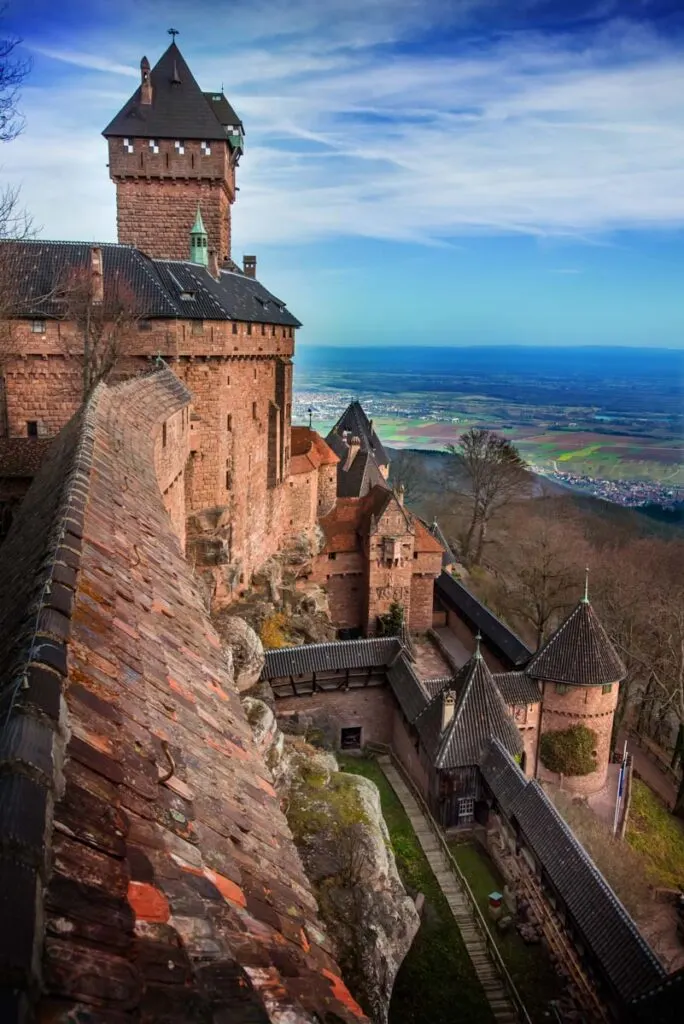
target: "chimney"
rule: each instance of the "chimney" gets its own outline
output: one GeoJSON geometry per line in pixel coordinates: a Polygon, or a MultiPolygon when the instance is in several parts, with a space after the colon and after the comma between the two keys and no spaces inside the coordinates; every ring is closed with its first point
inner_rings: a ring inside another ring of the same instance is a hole
{"type": "Polygon", "coordinates": [[[359,437],[355,436],[345,439],[349,447],[347,457],[343,469],[344,471],[348,471],[351,467],[359,451],[361,442],[359,437]]]}
{"type": "Polygon", "coordinates": [[[403,506],[404,504],[405,492],[405,488],[401,482],[396,489],[395,493],[400,505],[403,506]]]}
{"type": "Polygon", "coordinates": [[[218,280],[220,276],[218,254],[216,249],[210,249],[208,253],[208,269],[210,274],[214,279],[218,280]]]}
{"type": "Polygon", "coordinates": [[[140,102],[144,105],[151,105],[152,101],[152,87],[150,77],[150,63],[145,55],[141,61],[140,65],[141,73],[141,97],[140,102]]]}
{"type": "Polygon", "coordinates": [[[256,256],[252,255],[245,255],[243,258],[243,270],[245,275],[253,279],[256,279],[256,267],[257,263],[256,256]]]}
{"type": "Polygon", "coordinates": [[[95,304],[102,304],[104,300],[104,284],[103,275],[102,252],[100,247],[95,246],[90,249],[91,263],[92,302],[95,304]]]}
{"type": "Polygon", "coordinates": [[[456,695],[454,690],[443,691],[442,700],[442,732],[445,730],[452,720],[454,715],[456,695]]]}

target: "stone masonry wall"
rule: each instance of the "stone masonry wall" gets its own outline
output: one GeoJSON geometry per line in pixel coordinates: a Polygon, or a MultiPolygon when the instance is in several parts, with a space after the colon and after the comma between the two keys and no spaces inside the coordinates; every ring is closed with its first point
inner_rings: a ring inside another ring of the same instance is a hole
{"type": "MultiPolygon", "coordinates": [[[[426,576],[413,575],[411,586],[409,626],[411,631],[424,632],[431,628],[432,624],[433,593],[434,587],[434,575],[426,576]]],[[[441,555],[436,555],[437,562],[441,564],[441,555]]]]}
{"type": "Polygon", "coordinates": [[[392,718],[392,736],[391,743],[394,751],[423,794],[427,797],[429,790],[429,781],[426,770],[421,762],[416,743],[409,733],[409,729],[402,714],[395,703],[392,718]]]}
{"type": "Polygon", "coordinates": [[[337,488],[337,469],[336,465],[324,465],[319,468],[318,475],[318,492],[317,513],[318,517],[322,517],[330,513],[335,508],[337,488]]]}
{"type": "Polygon", "coordinates": [[[402,509],[393,501],[387,508],[379,521],[377,531],[370,535],[368,543],[368,587],[365,631],[369,636],[375,633],[378,616],[388,613],[391,604],[396,601],[403,606],[406,619],[411,622],[411,611],[410,607],[413,566],[414,537],[409,530],[402,509]],[[387,540],[396,540],[400,554],[398,566],[388,558],[387,540]]]}
{"type": "Polygon", "coordinates": [[[158,483],[166,509],[171,519],[174,530],[185,551],[186,531],[185,483],[185,467],[188,459],[190,431],[189,426],[189,405],[171,414],[158,428],[154,443],[154,457],[158,483]]]}
{"type": "Polygon", "coordinates": [[[362,727],[361,745],[371,742],[390,744],[392,740],[392,726],[395,704],[394,699],[388,687],[384,685],[358,688],[347,691],[331,691],[303,696],[276,699],[276,712],[279,719],[288,714],[298,713],[313,717],[314,721],[327,719],[334,724],[336,744],[340,743],[340,729],[348,727],[362,727]]]}
{"type": "MultiPolygon", "coordinates": [[[[559,693],[554,683],[544,682],[543,687],[541,734],[564,729],[576,724],[583,724],[597,734],[596,758],[598,767],[596,771],[586,776],[563,776],[562,785],[565,790],[584,795],[598,791],[605,785],[610,757],[610,742],[614,715],[617,704],[619,683],[612,684],[609,692],[604,694],[602,686],[570,686],[566,693],[559,693]]],[[[539,761],[539,778],[546,781],[559,782],[558,776],[545,768],[539,761]]]]}
{"type": "Polygon", "coordinates": [[[117,187],[117,221],[119,242],[134,245],[150,255],[160,258],[187,259],[189,254],[189,237],[199,204],[209,241],[209,248],[216,250],[220,260],[231,257],[230,207],[235,197],[234,168],[231,164],[228,144],[215,140],[211,142],[209,155],[202,149],[201,141],[155,140],[158,153],[154,152],[149,139],[131,139],[127,148],[122,138],[109,140],[109,159],[110,175],[117,187]],[[179,152],[176,141],[182,141],[183,153],[179,152]]]}

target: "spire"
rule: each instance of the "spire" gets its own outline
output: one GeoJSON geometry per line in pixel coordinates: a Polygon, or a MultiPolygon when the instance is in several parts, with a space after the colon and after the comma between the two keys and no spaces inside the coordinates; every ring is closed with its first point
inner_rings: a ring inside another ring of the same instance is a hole
{"type": "Polygon", "coordinates": [[[482,660],[482,656],[480,648],[481,638],[482,640],[481,634],[479,630],[475,638],[476,645],[473,657],[476,660],[482,660]]]}
{"type": "Polygon", "coordinates": [[[206,230],[203,222],[199,204],[198,203],[196,218],[190,234],[190,261],[204,266],[208,266],[208,239],[206,230]]]}
{"type": "Polygon", "coordinates": [[[586,567],[585,572],[585,586],[584,595],[582,599],[582,603],[589,604],[589,567],[586,567]]]}

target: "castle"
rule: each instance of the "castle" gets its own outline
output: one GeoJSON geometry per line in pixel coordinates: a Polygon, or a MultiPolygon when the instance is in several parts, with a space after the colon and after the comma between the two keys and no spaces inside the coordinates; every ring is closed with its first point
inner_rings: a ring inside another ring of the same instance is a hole
{"type": "MultiPolygon", "coordinates": [[[[211,1008],[241,1005],[246,1019],[319,1020],[365,1019],[338,976],[274,792],[251,738],[196,583],[200,576],[217,608],[244,594],[263,563],[295,542],[311,554],[307,580],[327,589],[334,623],[357,639],[270,653],[264,671],[282,715],[320,708],[336,722],[338,744],[352,749],[372,741],[391,745],[446,826],[467,822],[497,799],[499,761],[520,787],[546,770],[539,763],[540,735],[569,725],[587,722],[597,734],[596,771],[564,782],[578,793],[602,788],[608,767],[611,728],[623,667],[586,597],[535,655],[442,568],[451,559],[438,529],[421,521],[387,485],[388,460],[371,422],[354,402],[327,438],[291,424],[293,355],[298,319],[256,277],[256,257],[231,258],[231,212],[245,136],[242,122],[222,93],[202,93],[174,41],[153,69],[143,57],[140,86],[104,131],[117,198],[118,243],[5,242],[21,311],[6,326],[0,398],[0,505],[15,518],[1,555],[5,595],[0,610],[7,724],[3,782],[11,792],[0,823],[10,845],[0,851],[22,937],[0,960],[12,987],[3,1020],[24,1020],[36,1006],[57,1021],[90,1001],[119,1019],[140,1007],[143,1020],[203,1020],[211,1008]],[[127,313],[113,372],[83,396],[84,331],[70,307],[66,281],[86,280],[89,308],[100,310],[103,331],[117,308],[127,313]],[[398,639],[374,639],[380,620],[399,602],[411,633],[434,632],[448,670],[437,678],[420,672],[398,639]],[[167,758],[173,769],[161,787],[157,765],[167,758]],[[251,1007],[268,1007],[269,1017],[249,1016],[251,1007]]],[[[639,992],[660,976],[646,953],[642,954],[639,992]]]]}

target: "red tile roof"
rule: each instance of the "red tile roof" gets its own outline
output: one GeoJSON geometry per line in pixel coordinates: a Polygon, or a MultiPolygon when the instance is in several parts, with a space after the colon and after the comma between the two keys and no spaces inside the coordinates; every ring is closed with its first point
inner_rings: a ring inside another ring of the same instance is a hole
{"type": "Polygon", "coordinates": [[[0,1000],[11,1021],[25,999],[41,1019],[84,1015],[111,1024],[125,1020],[180,1022],[221,1017],[231,1021],[336,1019],[351,1024],[365,1018],[342,982],[268,770],[257,751],[233,684],[231,671],[163,505],[154,472],[153,440],[161,422],[188,401],[188,393],[169,370],[113,388],[99,387],[84,413],[63,431],[35,481],[0,553],[0,655],[4,774],[0,780],[0,832],[6,841],[0,853],[3,918],[13,922],[0,939],[0,976],[8,987],[0,1000]]]}
{"type": "Polygon", "coordinates": [[[317,432],[302,426],[292,426],[291,431],[291,453],[290,474],[295,475],[316,470],[323,465],[336,465],[339,461],[338,457],[317,432]]]}

